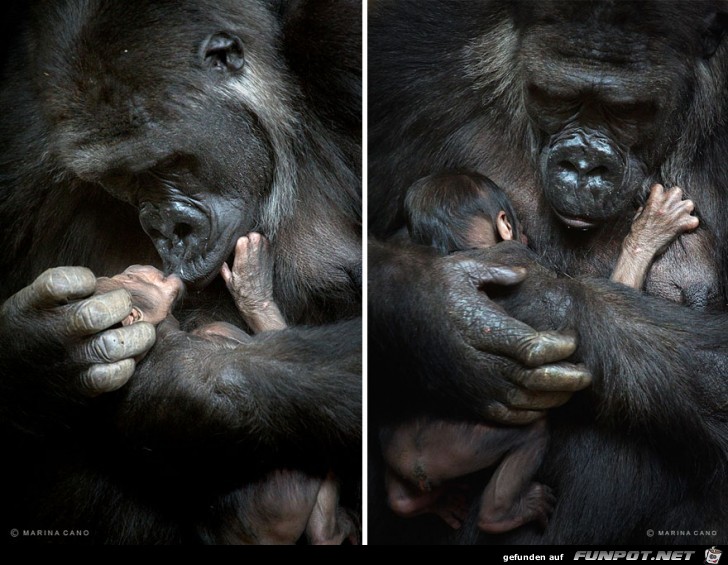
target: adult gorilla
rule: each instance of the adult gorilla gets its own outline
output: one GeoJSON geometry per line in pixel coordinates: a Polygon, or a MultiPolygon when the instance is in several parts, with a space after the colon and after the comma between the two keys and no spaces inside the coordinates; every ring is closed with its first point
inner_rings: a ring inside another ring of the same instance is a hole
{"type": "MultiPolygon", "coordinates": [[[[449,540],[518,543],[715,543],[728,541],[728,379],[728,315],[685,307],[705,305],[713,292],[726,304],[728,173],[724,158],[728,145],[728,44],[723,40],[728,6],[725,2],[493,2],[466,3],[456,1],[375,3],[370,17],[370,214],[372,232],[381,239],[370,245],[370,333],[371,415],[389,426],[419,413],[471,421],[530,422],[548,412],[552,440],[537,481],[553,487],[558,502],[546,530],[533,523],[498,538],[479,536],[472,522],[455,535],[444,524],[428,519],[379,519],[369,535],[372,542],[449,540]],[[437,257],[425,249],[382,241],[402,227],[402,204],[405,187],[424,174],[455,168],[477,170],[492,177],[512,198],[536,256],[519,244],[503,244],[489,250],[437,257]],[[636,209],[654,181],[684,187],[699,211],[702,228],[671,247],[651,270],[644,294],[607,282],[636,209]]],[[[381,474],[376,474],[371,489],[382,503],[381,474]]]]}
{"type": "Polygon", "coordinates": [[[343,505],[358,508],[361,415],[360,310],[360,3],[232,1],[132,2],[70,0],[51,4],[42,1],[27,19],[21,42],[7,52],[7,78],[2,93],[2,152],[0,156],[0,296],[3,300],[0,334],[1,417],[7,463],[3,483],[3,525],[49,541],[69,541],[63,531],[82,532],[82,541],[132,543],[196,541],[201,515],[212,521],[219,497],[277,468],[296,468],[321,477],[331,468],[342,481],[343,505]],[[255,229],[269,237],[275,257],[274,293],[290,329],[254,336],[250,343],[228,350],[185,332],[211,320],[243,323],[218,274],[240,236],[255,229]],[[180,324],[116,326],[131,308],[126,290],[93,296],[97,276],[116,274],[132,263],[152,264],[181,276],[189,293],[175,314],[180,324]]]}

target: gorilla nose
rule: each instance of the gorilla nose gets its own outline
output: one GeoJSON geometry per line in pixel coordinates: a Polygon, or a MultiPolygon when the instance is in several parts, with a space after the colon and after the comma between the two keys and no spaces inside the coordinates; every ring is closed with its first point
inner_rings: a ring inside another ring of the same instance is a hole
{"type": "Polygon", "coordinates": [[[563,184],[570,184],[578,186],[583,186],[592,184],[610,176],[610,170],[606,164],[592,159],[582,158],[570,159],[566,158],[559,161],[555,166],[554,175],[559,178],[563,184]]]}
{"type": "Polygon", "coordinates": [[[548,156],[547,171],[548,181],[566,190],[577,191],[586,190],[592,192],[595,199],[598,193],[609,192],[621,184],[623,173],[623,165],[618,153],[611,143],[606,139],[597,135],[590,135],[581,131],[558,141],[552,146],[548,156]]]}
{"type": "Polygon", "coordinates": [[[140,205],[139,217],[142,227],[154,244],[164,263],[166,272],[173,272],[178,270],[179,266],[193,255],[201,252],[204,248],[207,237],[208,225],[207,218],[203,212],[192,205],[182,202],[169,202],[160,204],[149,202],[145,202],[140,205]]]}

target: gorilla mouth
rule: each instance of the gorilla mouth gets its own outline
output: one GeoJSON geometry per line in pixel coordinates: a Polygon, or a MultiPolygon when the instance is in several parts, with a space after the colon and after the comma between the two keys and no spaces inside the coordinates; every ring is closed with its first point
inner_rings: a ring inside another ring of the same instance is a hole
{"type": "Polygon", "coordinates": [[[600,222],[581,217],[569,216],[562,214],[552,208],[554,213],[560,221],[569,227],[580,230],[585,231],[592,229],[598,226],[600,222]]]}
{"type": "Polygon", "coordinates": [[[185,284],[190,290],[197,291],[203,290],[205,288],[216,278],[219,273],[222,266],[220,262],[220,266],[205,273],[200,274],[196,273],[189,277],[185,271],[184,267],[178,270],[176,274],[178,274],[185,284]]]}
{"type": "Polygon", "coordinates": [[[233,251],[238,237],[245,232],[241,225],[239,211],[233,207],[213,201],[212,205],[205,206],[189,198],[178,197],[161,201],[145,201],[140,204],[139,215],[141,226],[150,238],[162,259],[165,273],[178,275],[189,289],[198,291],[204,289],[219,275],[222,265],[233,251]]]}

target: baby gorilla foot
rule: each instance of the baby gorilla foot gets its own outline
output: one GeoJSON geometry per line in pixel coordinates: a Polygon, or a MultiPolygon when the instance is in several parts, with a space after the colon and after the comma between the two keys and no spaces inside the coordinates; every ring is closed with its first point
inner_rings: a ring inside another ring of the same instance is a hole
{"type": "Polygon", "coordinates": [[[221,274],[242,316],[254,332],[269,331],[283,329],[287,326],[273,298],[273,258],[269,248],[269,241],[260,234],[252,232],[246,236],[239,238],[236,244],[232,270],[226,263],[222,265],[221,274]]]}
{"type": "Polygon", "coordinates": [[[556,499],[552,491],[548,486],[533,482],[529,487],[527,491],[507,509],[490,508],[486,503],[481,504],[478,525],[480,530],[489,533],[501,533],[513,530],[529,522],[534,521],[538,522],[542,527],[546,528],[550,516],[553,511],[556,499]]]}

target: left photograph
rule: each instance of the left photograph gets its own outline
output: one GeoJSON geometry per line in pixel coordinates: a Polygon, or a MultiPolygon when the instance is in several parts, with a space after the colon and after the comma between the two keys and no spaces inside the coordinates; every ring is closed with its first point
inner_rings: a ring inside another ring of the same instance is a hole
{"type": "Polygon", "coordinates": [[[0,423],[5,455],[0,500],[0,539],[7,544],[139,544],[332,545],[361,543],[362,391],[361,53],[362,4],[353,0],[227,1],[72,0],[15,2],[4,7],[0,104],[0,423]]]}

